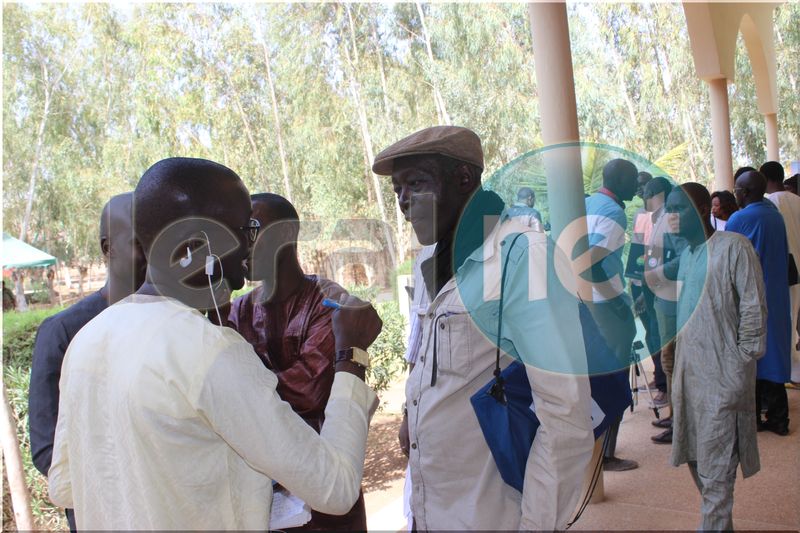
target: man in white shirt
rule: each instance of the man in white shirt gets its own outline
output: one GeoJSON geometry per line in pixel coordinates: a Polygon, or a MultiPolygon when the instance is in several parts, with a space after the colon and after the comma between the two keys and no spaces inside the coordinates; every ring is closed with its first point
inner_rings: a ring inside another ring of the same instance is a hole
{"type": "MultiPolygon", "coordinates": [[[[784,168],[778,161],[768,161],[761,166],[760,171],[767,179],[767,191],[766,198],[775,204],[782,216],[785,224],[789,251],[796,267],[800,270],[800,197],[784,188],[784,168]]],[[[794,326],[798,324],[800,309],[800,282],[789,287],[792,318],[793,336],[791,346],[792,356],[791,385],[796,388],[800,387],[800,351],[798,345],[800,332],[794,326]]]]}
{"type": "Polygon", "coordinates": [[[390,176],[400,206],[422,245],[437,245],[415,274],[415,301],[422,290],[417,310],[420,330],[417,358],[406,385],[409,464],[412,483],[411,508],[417,530],[550,530],[564,528],[576,507],[593,444],[587,364],[582,335],[574,330],[579,321],[577,302],[570,291],[539,278],[553,273],[554,253],[537,222],[534,227],[521,222],[532,217],[512,217],[503,212],[505,203],[495,194],[481,188],[483,153],[478,135],[464,127],[440,126],[421,130],[385,149],[374,159],[373,172],[390,176]],[[501,257],[514,256],[507,269],[504,325],[502,366],[508,365],[513,357],[526,363],[536,413],[541,423],[528,456],[522,493],[504,482],[490,452],[469,399],[494,376],[501,257]],[[524,234],[512,247],[509,233],[524,234]]]}
{"type": "Polygon", "coordinates": [[[60,385],[61,395],[53,458],[49,476],[50,498],[56,505],[75,508],[79,529],[241,529],[268,530],[273,481],[322,512],[342,514],[351,508],[359,494],[368,425],[377,403],[376,395],[364,384],[365,350],[381,330],[381,322],[374,310],[351,297],[332,317],[337,349],[336,373],[321,434],[317,434],[276,393],[277,377],[262,364],[250,345],[234,330],[213,325],[200,310],[215,311],[244,280],[242,263],[259,227],[250,219],[251,207],[249,193],[233,170],[202,159],[172,158],[157,162],[143,175],[134,193],[136,235],[148,259],[147,280],[137,293],[108,308],[79,332],[67,350],[60,385]]]}

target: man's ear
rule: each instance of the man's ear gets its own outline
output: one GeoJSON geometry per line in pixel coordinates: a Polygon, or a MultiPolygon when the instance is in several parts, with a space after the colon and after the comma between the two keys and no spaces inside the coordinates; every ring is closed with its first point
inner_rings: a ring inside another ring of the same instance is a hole
{"type": "Polygon", "coordinates": [[[475,182],[478,180],[470,171],[466,164],[461,164],[456,169],[454,174],[456,189],[463,194],[471,194],[479,184],[475,182]]]}
{"type": "Polygon", "coordinates": [[[110,240],[107,236],[102,236],[100,240],[101,248],[102,253],[104,257],[108,258],[111,252],[111,247],[110,240]]]}

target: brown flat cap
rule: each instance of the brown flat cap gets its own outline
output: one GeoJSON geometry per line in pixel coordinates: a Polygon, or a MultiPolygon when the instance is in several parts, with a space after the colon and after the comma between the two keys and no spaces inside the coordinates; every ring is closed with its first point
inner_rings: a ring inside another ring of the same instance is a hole
{"type": "Polygon", "coordinates": [[[483,155],[480,139],[476,133],[467,128],[454,126],[434,126],[416,132],[393,144],[382,151],[376,156],[372,169],[377,175],[391,175],[394,159],[407,156],[416,155],[436,154],[472,164],[482,169],[484,168],[483,155]]]}

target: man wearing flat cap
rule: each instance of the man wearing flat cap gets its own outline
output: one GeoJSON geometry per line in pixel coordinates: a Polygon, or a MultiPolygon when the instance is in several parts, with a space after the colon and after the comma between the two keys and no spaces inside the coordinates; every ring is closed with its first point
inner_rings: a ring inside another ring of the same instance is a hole
{"type": "Polygon", "coordinates": [[[573,325],[579,322],[578,306],[570,291],[555,282],[555,263],[562,259],[537,224],[530,224],[531,217],[510,217],[500,196],[482,188],[483,154],[479,137],[470,129],[440,125],[416,132],[378,153],[372,170],[377,174],[390,175],[400,207],[425,249],[416,268],[414,305],[421,330],[408,350],[417,356],[406,385],[407,412],[403,422],[409,439],[401,444],[409,457],[412,511],[416,530],[551,530],[564,528],[576,506],[593,445],[586,357],[581,336],[574,333],[573,325]],[[469,398],[494,377],[502,259],[505,272],[501,367],[516,359],[525,362],[536,413],[541,423],[528,457],[522,493],[504,482],[487,445],[469,398]]]}

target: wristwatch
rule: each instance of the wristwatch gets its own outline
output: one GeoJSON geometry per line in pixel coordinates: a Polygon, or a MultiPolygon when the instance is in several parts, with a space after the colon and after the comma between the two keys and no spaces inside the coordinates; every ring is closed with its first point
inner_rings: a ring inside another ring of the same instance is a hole
{"type": "Polygon", "coordinates": [[[345,361],[349,361],[366,369],[370,367],[368,354],[366,351],[356,347],[352,347],[350,348],[336,351],[335,362],[345,361]]]}

